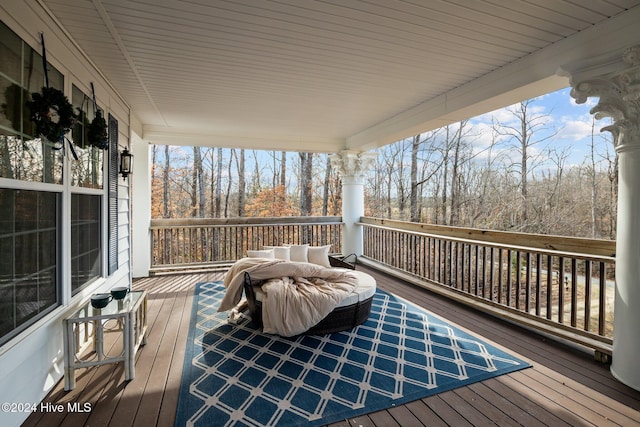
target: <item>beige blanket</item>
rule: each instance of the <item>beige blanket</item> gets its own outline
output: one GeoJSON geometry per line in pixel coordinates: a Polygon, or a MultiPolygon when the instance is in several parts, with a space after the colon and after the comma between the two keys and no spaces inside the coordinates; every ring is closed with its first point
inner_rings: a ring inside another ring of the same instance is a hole
{"type": "Polygon", "coordinates": [[[308,263],[256,258],[245,258],[236,262],[227,273],[224,279],[224,285],[227,289],[217,311],[226,311],[235,307],[241,301],[244,272],[248,272],[254,281],[268,280],[262,286],[264,297],[262,303],[263,332],[287,336],[293,336],[304,332],[326,317],[346,296],[350,294],[357,283],[357,278],[347,271],[328,268],[308,263]]]}

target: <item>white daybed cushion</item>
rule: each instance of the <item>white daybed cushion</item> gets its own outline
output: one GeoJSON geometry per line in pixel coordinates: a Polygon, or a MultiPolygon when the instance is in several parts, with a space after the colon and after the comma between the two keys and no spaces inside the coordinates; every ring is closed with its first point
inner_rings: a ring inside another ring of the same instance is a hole
{"type": "Polygon", "coordinates": [[[264,250],[247,250],[247,257],[252,258],[260,258],[273,259],[274,257],[274,250],[272,249],[266,249],[264,250]]]}
{"type": "Polygon", "coordinates": [[[326,267],[331,267],[328,256],[331,245],[327,245],[323,246],[310,246],[308,249],[308,262],[326,267]]]}
{"type": "Polygon", "coordinates": [[[305,244],[303,245],[288,245],[290,249],[290,260],[297,262],[309,262],[308,257],[309,244],[305,244]]]}
{"type": "Polygon", "coordinates": [[[273,250],[274,258],[289,261],[291,260],[290,255],[290,247],[286,246],[264,246],[263,249],[269,250],[273,250]]]}
{"type": "MultiPolygon", "coordinates": [[[[355,275],[358,279],[358,283],[351,293],[336,306],[338,307],[342,307],[351,305],[366,300],[374,295],[376,290],[376,280],[371,276],[369,274],[354,270],[344,269],[346,271],[355,275]]],[[[262,302],[263,298],[263,293],[260,287],[255,287],[256,300],[262,302]]]]}

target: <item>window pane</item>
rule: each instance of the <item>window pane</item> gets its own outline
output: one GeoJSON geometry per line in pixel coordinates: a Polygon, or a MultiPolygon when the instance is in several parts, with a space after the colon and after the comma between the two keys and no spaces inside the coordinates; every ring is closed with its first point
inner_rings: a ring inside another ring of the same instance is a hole
{"type": "Polygon", "coordinates": [[[0,275],[0,344],[5,342],[49,311],[58,304],[58,272],[57,268],[58,242],[57,226],[59,221],[58,209],[60,194],[46,192],[6,189],[0,189],[0,275]]]}
{"type": "Polygon", "coordinates": [[[0,177],[29,181],[62,184],[63,170],[63,151],[54,149],[53,145],[46,141],[38,139],[26,141],[16,136],[3,134],[2,130],[0,130],[0,177]]]}
{"type": "Polygon", "coordinates": [[[21,78],[21,56],[22,40],[4,24],[0,22],[0,57],[3,58],[3,64],[1,68],[1,72],[10,79],[16,82],[20,82],[21,78]]]}
{"type": "Polygon", "coordinates": [[[72,290],[74,294],[84,286],[101,275],[101,234],[100,230],[101,208],[101,197],[96,195],[72,194],[71,226],[72,276],[72,290]]]}
{"type": "MultiPolygon", "coordinates": [[[[35,126],[30,117],[30,112],[26,104],[32,92],[40,92],[45,84],[45,78],[41,55],[25,43],[3,23],[0,21],[0,177],[29,181],[62,184],[62,163],[64,151],[55,149],[61,147],[35,137],[34,132],[35,126]]],[[[49,76],[49,85],[60,90],[64,89],[64,77],[60,72],[49,64],[47,68],[49,76]]]]}
{"type": "Polygon", "coordinates": [[[30,124],[28,109],[25,102],[27,95],[26,90],[17,84],[0,75],[0,126],[5,132],[10,129],[18,132],[22,132],[22,122],[25,115],[30,124]]]}
{"type": "Polygon", "coordinates": [[[102,149],[88,145],[88,132],[89,126],[94,116],[93,100],[74,85],[73,90],[72,103],[75,109],[79,114],[80,118],[72,130],[72,135],[73,139],[79,159],[71,162],[71,182],[73,186],[77,186],[91,188],[102,188],[103,182],[103,165],[104,153],[102,149]]]}

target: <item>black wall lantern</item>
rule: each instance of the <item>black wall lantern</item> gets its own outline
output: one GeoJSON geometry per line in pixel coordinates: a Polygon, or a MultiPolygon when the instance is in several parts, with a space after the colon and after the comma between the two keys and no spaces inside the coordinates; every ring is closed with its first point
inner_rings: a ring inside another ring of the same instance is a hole
{"type": "Polygon", "coordinates": [[[128,175],[132,174],[133,162],[133,156],[126,147],[122,153],[121,152],[120,159],[120,173],[125,180],[128,176],[128,175]]]}

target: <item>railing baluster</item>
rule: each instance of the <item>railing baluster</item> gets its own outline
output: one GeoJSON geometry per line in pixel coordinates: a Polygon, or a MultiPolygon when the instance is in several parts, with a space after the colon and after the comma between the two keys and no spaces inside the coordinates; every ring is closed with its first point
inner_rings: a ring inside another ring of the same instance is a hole
{"type": "Polygon", "coordinates": [[[531,309],[531,292],[532,272],[531,259],[532,261],[531,253],[527,251],[526,255],[525,278],[525,311],[530,313],[531,309]]]}
{"type": "Polygon", "coordinates": [[[599,278],[599,302],[598,325],[598,335],[605,335],[606,331],[606,304],[607,300],[606,296],[607,292],[606,267],[605,262],[600,262],[599,265],[600,269],[599,278]]]}
{"type": "Polygon", "coordinates": [[[577,269],[577,259],[573,258],[571,260],[571,326],[576,328],[577,322],[577,309],[578,311],[577,302],[577,276],[578,278],[577,269]]]}
{"type": "Polygon", "coordinates": [[[489,292],[489,298],[491,301],[495,301],[496,295],[495,290],[494,292],[495,286],[495,254],[494,252],[495,248],[491,247],[490,250],[490,261],[489,292]]]}
{"type": "Polygon", "coordinates": [[[472,272],[473,254],[473,245],[469,244],[468,246],[467,267],[467,292],[471,294],[472,292],[472,288],[473,276],[472,272]]]}
{"type": "Polygon", "coordinates": [[[535,292],[535,308],[536,316],[540,316],[541,310],[541,302],[542,304],[541,297],[542,299],[541,286],[542,264],[542,256],[539,252],[536,256],[536,269],[535,292]]]}
{"type": "Polygon", "coordinates": [[[516,253],[516,292],[515,297],[516,309],[520,309],[521,303],[520,305],[521,283],[521,251],[518,250],[516,253]]]}
{"type": "Polygon", "coordinates": [[[504,267],[503,262],[504,264],[504,250],[499,248],[498,257],[498,303],[503,304],[503,290],[504,282],[503,277],[504,267]]]}
{"type": "Polygon", "coordinates": [[[564,316],[565,306],[564,297],[566,289],[565,275],[564,266],[565,262],[564,257],[560,256],[558,259],[558,322],[564,325],[564,316]]]}
{"type": "MultiPolygon", "coordinates": [[[[546,308],[546,318],[550,320],[552,319],[552,312],[553,290],[553,255],[547,255],[546,269],[547,273],[546,308]]],[[[561,289],[561,285],[559,282],[559,292],[561,289]]]]}
{"type": "Polygon", "coordinates": [[[588,332],[591,328],[591,309],[592,275],[592,265],[590,260],[584,260],[585,270],[585,283],[584,292],[585,296],[584,319],[584,330],[588,332]]]}

